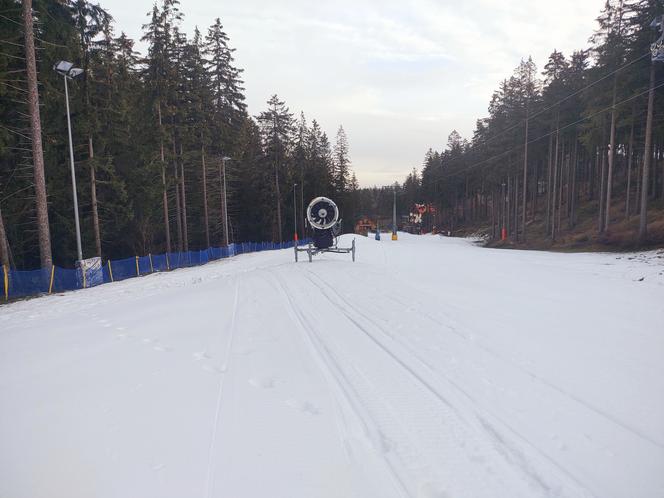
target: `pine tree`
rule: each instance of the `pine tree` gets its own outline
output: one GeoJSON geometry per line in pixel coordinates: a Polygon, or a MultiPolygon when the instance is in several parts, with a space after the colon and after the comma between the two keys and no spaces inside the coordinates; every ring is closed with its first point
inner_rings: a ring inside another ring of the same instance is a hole
{"type": "Polygon", "coordinates": [[[294,126],[293,117],[285,103],[279,100],[278,95],[273,95],[267,103],[269,108],[260,114],[257,119],[261,130],[265,164],[273,169],[274,175],[273,180],[274,190],[273,195],[275,210],[275,216],[273,226],[273,240],[283,242],[283,229],[281,208],[282,202],[281,196],[282,184],[289,166],[289,153],[291,148],[294,126]]]}
{"type": "Polygon", "coordinates": [[[347,191],[350,178],[350,164],[348,142],[346,134],[342,126],[339,126],[337,133],[333,152],[334,158],[334,188],[337,193],[342,195],[347,191]]]}

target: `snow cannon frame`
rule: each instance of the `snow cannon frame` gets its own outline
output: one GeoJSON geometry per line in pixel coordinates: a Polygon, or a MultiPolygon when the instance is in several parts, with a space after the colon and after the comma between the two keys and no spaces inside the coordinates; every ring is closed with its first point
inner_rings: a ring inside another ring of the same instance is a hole
{"type": "Polygon", "coordinates": [[[355,238],[352,242],[351,247],[344,248],[337,245],[337,238],[340,227],[339,210],[336,204],[329,198],[320,196],[313,199],[309,204],[306,211],[306,218],[309,225],[312,229],[312,237],[313,241],[301,248],[296,245],[294,247],[295,262],[298,262],[298,252],[306,252],[310,263],[314,256],[325,252],[345,254],[351,253],[353,263],[355,260],[355,238]]]}

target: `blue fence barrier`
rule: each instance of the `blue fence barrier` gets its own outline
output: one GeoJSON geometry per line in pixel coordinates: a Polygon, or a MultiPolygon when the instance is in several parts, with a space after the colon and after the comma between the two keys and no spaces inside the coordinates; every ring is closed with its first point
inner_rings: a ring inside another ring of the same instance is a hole
{"type": "MultiPolygon", "coordinates": [[[[79,269],[65,269],[54,266],[49,269],[41,269],[25,271],[2,267],[2,277],[5,301],[20,298],[45,294],[57,293],[91,287],[101,284],[119,281],[158,272],[203,265],[209,262],[247,253],[292,248],[295,242],[289,241],[284,243],[261,242],[257,243],[251,242],[232,244],[226,247],[213,247],[204,250],[129,257],[124,259],[106,261],[99,270],[89,270],[84,272],[79,269]]],[[[309,243],[309,239],[299,240],[298,245],[305,245],[309,243]]]]}

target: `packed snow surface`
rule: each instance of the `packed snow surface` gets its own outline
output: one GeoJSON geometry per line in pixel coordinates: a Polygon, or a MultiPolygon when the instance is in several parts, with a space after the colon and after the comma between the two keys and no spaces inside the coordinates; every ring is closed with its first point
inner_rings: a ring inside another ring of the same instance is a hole
{"type": "Polygon", "coordinates": [[[664,254],[565,254],[484,249],[464,240],[401,234],[398,241],[359,238],[357,263],[347,255],[324,255],[295,265],[292,250],[248,254],[208,265],[0,306],[0,498],[112,497],[179,498],[500,497],[663,497],[664,489],[664,254]]]}

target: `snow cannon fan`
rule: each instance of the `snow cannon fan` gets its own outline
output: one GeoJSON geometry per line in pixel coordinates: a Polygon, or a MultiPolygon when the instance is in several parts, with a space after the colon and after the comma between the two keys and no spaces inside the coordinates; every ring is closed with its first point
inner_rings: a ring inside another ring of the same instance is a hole
{"type": "Polygon", "coordinates": [[[354,239],[351,248],[341,248],[337,247],[336,239],[337,233],[340,227],[339,213],[339,208],[330,198],[320,196],[313,199],[309,204],[306,211],[307,220],[313,231],[312,239],[314,243],[309,243],[307,247],[303,248],[299,248],[295,244],[295,260],[298,261],[298,252],[307,252],[311,263],[313,255],[324,252],[343,253],[352,253],[353,261],[355,260],[355,243],[354,239]]]}
{"type": "Polygon", "coordinates": [[[336,205],[331,199],[324,197],[317,197],[311,201],[307,209],[307,219],[310,225],[314,229],[313,238],[314,246],[318,249],[326,249],[332,246],[334,237],[333,230],[338,221],[339,211],[336,205]]]}

